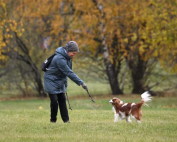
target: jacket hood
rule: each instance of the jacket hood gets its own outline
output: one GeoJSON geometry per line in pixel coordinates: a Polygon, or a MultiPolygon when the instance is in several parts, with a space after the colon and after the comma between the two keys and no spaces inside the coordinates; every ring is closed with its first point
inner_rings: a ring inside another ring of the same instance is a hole
{"type": "Polygon", "coordinates": [[[59,54],[63,55],[66,59],[71,59],[68,55],[66,50],[62,47],[60,47],[56,49],[55,54],[59,54]]]}

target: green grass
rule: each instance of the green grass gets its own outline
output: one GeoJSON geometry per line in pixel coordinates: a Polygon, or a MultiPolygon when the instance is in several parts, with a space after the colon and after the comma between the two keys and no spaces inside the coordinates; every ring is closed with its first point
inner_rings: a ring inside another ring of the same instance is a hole
{"type": "MultiPolygon", "coordinates": [[[[111,92],[110,85],[106,83],[104,83],[95,81],[93,82],[86,82],[87,85],[90,93],[91,94],[97,95],[102,94],[111,94],[111,92]]],[[[87,95],[87,92],[80,86],[79,86],[69,79],[68,78],[68,83],[67,92],[69,96],[80,96],[85,95],[83,96],[87,95]]],[[[3,99],[8,99],[12,97],[18,97],[22,96],[22,92],[12,86],[10,87],[6,87],[6,89],[2,89],[2,87],[0,87],[0,100],[3,99]]],[[[32,94],[33,89],[31,89],[30,92],[32,94]]]]}
{"type": "MultiPolygon", "coordinates": [[[[42,100],[23,100],[0,102],[0,141],[3,142],[60,142],[119,142],[117,141],[126,142],[150,142],[148,141],[157,142],[175,142],[177,138],[177,102],[177,98],[159,98],[155,97],[152,102],[149,103],[149,107],[143,106],[143,114],[142,123],[138,124],[133,121],[129,124],[124,121],[120,121],[117,123],[113,123],[114,115],[111,106],[108,101],[112,98],[112,96],[108,96],[103,98],[95,98],[96,104],[92,103],[89,99],[84,99],[70,100],[71,105],[73,110],[69,110],[71,124],[66,124],[62,122],[60,117],[58,114],[58,120],[56,124],[51,124],[49,121],[50,112],[49,103],[50,102],[48,99],[42,100]],[[39,109],[40,106],[43,109],[39,109]]],[[[125,102],[136,102],[140,101],[140,97],[129,98],[131,97],[119,97],[125,102]]]]}
{"type": "MultiPolygon", "coordinates": [[[[98,95],[99,94],[111,94],[110,84],[109,86],[109,84],[93,81],[95,82],[86,82],[86,83],[88,87],[88,91],[89,89],[90,94],[98,95]]],[[[70,96],[87,95],[87,93],[82,87],[75,84],[75,83],[68,79],[68,86],[67,91],[70,96]]]]}

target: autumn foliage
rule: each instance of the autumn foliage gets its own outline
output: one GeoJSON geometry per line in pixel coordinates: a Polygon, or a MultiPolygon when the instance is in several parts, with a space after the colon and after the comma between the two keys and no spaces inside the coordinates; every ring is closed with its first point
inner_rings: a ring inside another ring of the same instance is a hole
{"type": "MultiPolygon", "coordinates": [[[[15,48],[12,44],[12,40],[8,41],[9,39],[13,39],[14,35],[12,33],[16,32],[17,36],[22,39],[28,50],[32,62],[36,63],[37,68],[42,60],[55,51],[56,47],[63,46],[68,40],[76,40],[82,52],[80,65],[87,69],[87,64],[91,71],[95,69],[102,70],[107,79],[108,80],[113,94],[123,94],[124,79],[120,80],[121,69],[125,66],[127,66],[125,72],[129,72],[132,82],[132,93],[140,93],[151,88],[149,77],[151,75],[156,64],[160,62],[160,65],[167,71],[176,74],[177,70],[177,56],[176,37],[177,31],[176,26],[177,20],[177,4],[176,0],[145,0],[141,1],[135,0],[83,0],[32,0],[18,1],[9,0],[3,1],[1,0],[0,5],[4,10],[0,11],[2,13],[0,25],[0,54],[11,46],[11,49],[18,51],[24,55],[24,52],[18,48],[18,44],[15,48]],[[44,38],[48,45],[44,47],[42,45],[44,38]],[[86,59],[91,61],[90,65],[86,59]]],[[[6,58],[1,56],[1,60],[6,58]]]]}

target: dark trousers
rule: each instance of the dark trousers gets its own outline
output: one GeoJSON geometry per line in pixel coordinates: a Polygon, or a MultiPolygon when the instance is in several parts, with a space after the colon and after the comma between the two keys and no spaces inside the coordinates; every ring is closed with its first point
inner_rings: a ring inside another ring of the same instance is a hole
{"type": "Polygon", "coordinates": [[[63,122],[65,122],[69,121],[69,117],[67,108],[66,101],[65,93],[61,93],[59,94],[49,94],[50,100],[51,116],[51,117],[50,121],[52,122],[56,122],[57,120],[58,106],[60,110],[61,119],[62,117],[63,122]]]}

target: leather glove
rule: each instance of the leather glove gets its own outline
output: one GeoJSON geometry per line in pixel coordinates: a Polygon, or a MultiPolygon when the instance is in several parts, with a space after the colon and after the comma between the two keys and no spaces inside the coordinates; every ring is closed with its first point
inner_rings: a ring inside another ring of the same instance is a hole
{"type": "Polygon", "coordinates": [[[84,83],[83,82],[82,86],[87,92],[88,88],[86,84],[84,83]]]}

